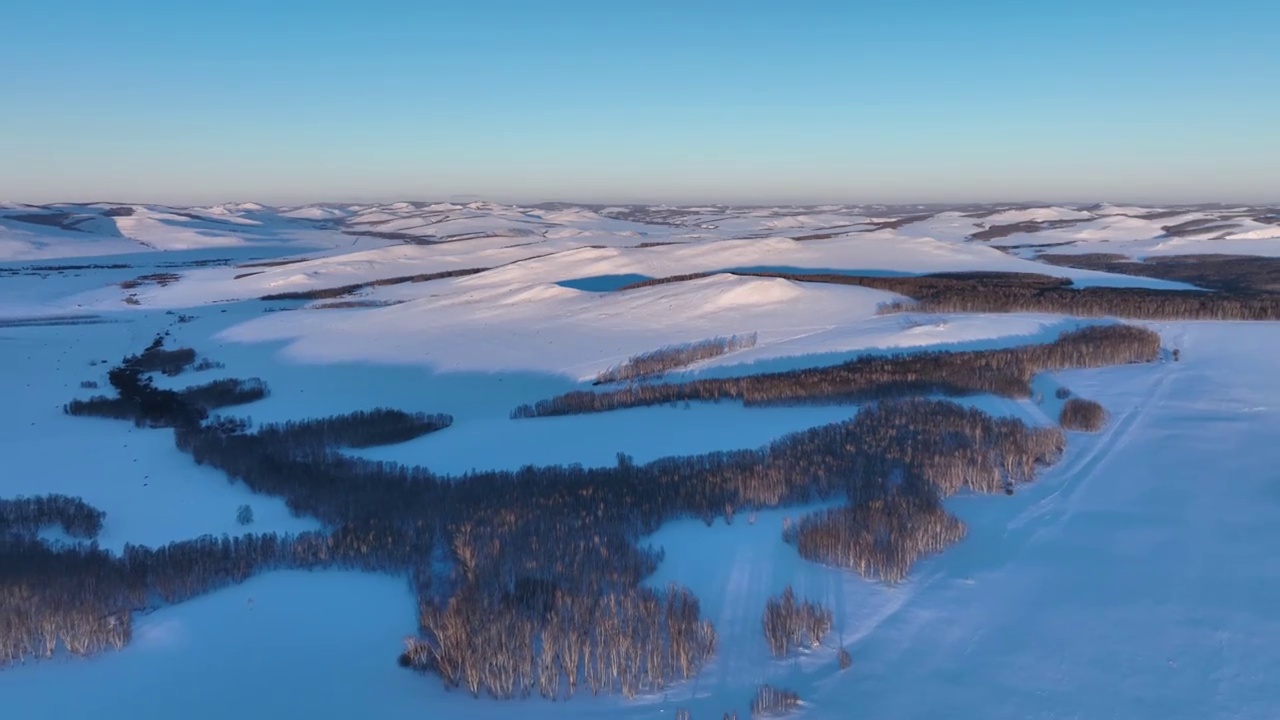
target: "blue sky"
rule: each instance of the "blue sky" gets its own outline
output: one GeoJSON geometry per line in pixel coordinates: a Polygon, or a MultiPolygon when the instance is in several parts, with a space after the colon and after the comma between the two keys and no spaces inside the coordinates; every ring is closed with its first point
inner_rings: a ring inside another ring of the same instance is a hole
{"type": "Polygon", "coordinates": [[[901,0],[828,2],[576,1],[515,2],[206,0],[187,2],[0,0],[0,198],[33,202],[91,199],[195,203],[244,198],[283,204],[327,200],[443,199],[471,194],[506,201],[828,202],[1017,200],[1280,201],[1280,3],[1269,0],[1102,0],[995,2],[901,0]]]}

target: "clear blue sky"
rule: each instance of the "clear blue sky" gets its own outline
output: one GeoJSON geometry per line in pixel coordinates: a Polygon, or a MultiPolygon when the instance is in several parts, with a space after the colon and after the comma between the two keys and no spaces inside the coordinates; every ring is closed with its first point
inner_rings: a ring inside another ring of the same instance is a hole
{"type": "Polygon", "coordinates": [[[284,203],[330,200],[435,199],[475,195],[498,200],[809,202],[996,200],[1280,200],[1280,0],[1100,0],[995,2],[938,0],[736,2],[596,0],[497,1],[173,0],[0,0],[0,199],[35,201],[100,199],[192,203],[239,199],[284,203]]]}

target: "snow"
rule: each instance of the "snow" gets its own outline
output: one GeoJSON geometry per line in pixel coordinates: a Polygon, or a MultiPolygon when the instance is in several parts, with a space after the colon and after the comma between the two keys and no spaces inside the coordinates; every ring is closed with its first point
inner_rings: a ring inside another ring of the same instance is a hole
{"type": "Polygon", "coordinates": [[[114,235],[92,235],[73,230],[22,222],[0,214],[0,260],[28,261],[60,258],[102,256],[136,252],[142,249],[137,243],[114,235]]]}
{"type": "MultiPolygon", "coordinates": [[[[285,354],[292,359],[311,362],[362,361],[423,364],[438,371],[529,371],[561,374],[584,380],[633,355],[673,344],[693,342],[711,337],[759,332],[763,343],[775,343],[829,327],[805,317],[838,314],[847,320],[874,317],[879,304],[896,296],[867,288],[802,284],[780,279],[718,275],[700,279],[620,293],[592,293],[550,284],[500,286],[491,281],[468,283],[469,278],[437,282],[466,290],[417,299],[395,306],[349,311],[301,311],[267,315],[227,330],[221,337],[238,342],[289,341],[285,354]]],[[[394,297],[397,287],[386,288],[378,297],[394,297]]]]}
{"type": "Polygon", "coordinates": [[[591,416],[571,416],[512,421],[502,414],[468,419],[447,431],[399,445],[364,450],[354,453],[363,457],[425,466],[438,473],[459,474],[475,470],[516,470],[525,465],[569,465],[577,463],[590,467],[615,466],[617,453],[624,452],[641,464],[664,457],[724,451],[763,446],[782,434],[849,419],[855,412],[849,407],[760,408],[745,413],[739,402],[716,404],[695,403],[677,411],[669,407],[637,409],[591,416]],[[570,438],[596,438],[591,443],[575,444],[564,441],[570,438]],[[498,445],[505,451],[498,455],[489,450],[498,445]]]}
{"type": "Polygon", "coordinates": [[[138,617],[134,623],[134,640],[126,650],[90,660],[58,660],[4,671],[0,676],[0,690],[11,708],[38,708],[52,717],[77,718],[122,714],[141,719],[281,718],[308,715],[319,717],[388,717],[411,714],[429,701],[436,688],[395,665],[402,638],[416,630],[414,601],[403,579],[349,572],[278,572],[252,579],[240,586],[138,617]]]}
{"type": "Polygon", "coordinates": [[[1103,214],[1094,219],[1064,227],[1017,233],[991,241],[992,246],[1017,247],[1039,246],[1046,252],[1069,254],[1103,253],[1118,254],[1137,259],[1167,255],[1206,254],[1237,254],[1280,257],[1280,226],[1232,214],[1218,214],[1202,211],[1186,212],[1170,216],[1154,215],[1152,210],[1143,210],[1141,215],[1122,213],[1103,214]],[[1167,228],[1194,221],[1206,222],[1203,232],[1191,229],[1170,233],[1167,228]]]}
{"type": "MultiPolygon", "coordinates": [[[[1101,435],[1072,434],[1065,460],[1014,496],[963,496],[948,502],[971,527],[965,542],[924,562],[907,582],[893,588],[867,583],[852,574],[803,562],[778,538],[783,520],[804,508],[739,515],[734,524],[671,521],[648,541],[667,548],[667,559],[649,583],[681,582],[693,589],[719,633],[722,649],[695,682],[635,702],[579,697],[565,704],[480,702],[394,667],[394,654],[415,623],[412,599],[402,579],[347,573],[277,573],[139,618],[131,647],[88,661],[56,661],[0,672],[0,690],[13,707],[38,707],[68,718],[128,706],[136,717],[279,717],[280,713],[354,713],[381,718],[429,711],[447,716],[494,717],[514,711],[590,717],[661,718],[682,707],[711,718],[735,706],[741,713],[755,684],[767,681],[799,691],[812,718],[844,717],[850,706],[871,717],[1041,718],[1113,716],[1269,718],[1275,701],[1269,678],[1280,666],[1280,628],[1265,603],[1280,587],[1268,548],[1280,520],[1268,483],[1280,454],[1269,440],[1280,427],[1280,386],[1264,353],[1238,353],[1243,345],[1280,345],[1280,325],[1181,323],[1158,328],[1184,353],[1179,363],[1062,373],[1055,379],[1110,408],[1114,420],[1101,435]],[[764,599],[787,586],[836,610],[835,638],[853,652],[854,668],[839,674],[829,647],[780,662],[769,658],[758,630],[764,599]]],[[[560,445],[580,445],[583,437],[560,435],[560,445]]],[[[655,408],[674,417],[687,411],[655,408]]]]}
{"type": "Polygon", "coordinates": [[[652,582],[680,581],[700,596],[726,648],[704,675],[690,706],[696,715],[722,712],[723,696],[745,697],[757,681],[766,680],[798,690],[816,717],[841,717],[842,708],[856,707],[869,717],[1038,718],[1080,717],[1271,718],[1276,697],[1267,679],[1280,664],[1279,627],[1264,599],[1280,589],[1280,579],[1269,551],[1280,517],[1269,483],[1280,454],[1268,440],[1280,427],[1280,386],[1264,353],[1240,353],[1240,347],[1280,345],[1280,325],[1182,323],[1158,328],[1183,354],[1182,362],[1062,373],[1057,379],[1081,395],[1101,401],[1114,417],[1101,435],[1071,433],[1065,460],[1013,497],[959,496],[948,503],[971,527],[963,543],[923,563],[905,584],[891,588],[871,585],[844,573],[804,563],[778,540],[782,512],[762,513],[753,527],[740,515],[732,527],[670,522],[651,540],[668,548],[668,558],[652,582]],[[771,661],[765,655],[758,623],[764,600],[787,584],[836,608],[836,629],[855,657],[852,670],[838,675],[830,649],[796,663],[771,661]]]}
{"type": "MultiPolygon", "coordinates": [[[[1224,240],[1263,240],[1280,239],[1280,226],[1270,225],[1263,225],[1252,229],[1229,233],[1225,236],[1224,240]]],[[[1257,225],[1255,222],[1251,225],[1257,225]]]]}
{"type": "MultiPolygon", "coordinates": [[[[175,449],[171,431],[134,428],[131,423],[105,419],[69,417],[62,412],[62,405],[71,399],[109,392],[105,372],[124,355],[137,352],[173,318],[163,316],[113,323],[44,327],[0,328],[6,376],[15,379],[6,385],[5,402],[8,410],[0,419],[0,452],[8,469],[0,479],[0,497],[57,493],[78,496],[108,514],[98,544],[117,552],[127,543],[155,546],[205,535],[238,534],[246,529],[235,523],[236,507],[248,503],[254,508],[253,532],[297,532],[320,528],[316,520],[293,517],[281,499],[254,495],[241,485],[231,485],[219,471],[193,465],[189,457],[175,449]],[[95,380],[103,389],[80,389],[81,380],[95,380]]],[[[184,373],[176,384],[185,385],[211,381],[201,373],[184,373]]]]}
{"type": "Polygon", "coordinates": [[[0,262],[113,256],[143,252],[170,252],[203,249],[233,249],[240,247],[287,246],[295,250],[351,245],[352,239],[336,230],[316,228],[313,223],[273,212],[261,205],[243,203],[205,208],[176,208],[152,205],[56,205],[26,208],[14,206],[0,209],[0,262]],[[45,215],[55,218],[60,214],[68,217],[61,225],[39,224],[20,220],[24,216],[45,215]],[[103,215],[114,208],[127,208],[131,215],[103,215]]]}
{"type": "Polygon", "coordinates": [[[1175,208],[1172,215],[1160,209],[1102,205],[1085,208],[1057,206],[1021,207],[986,214],[955,210],[910,215],[913,222],[892,226],[909,208],[885,216],[883,207],[827,206],[816,208],[606,208],[602,210],[568,206],[545,209],[476,202],[467,204],[398,202],[393,204],[319,205],[274,209],[252,203],[230,203],[200,208],[177,208],[154,205],[59,204],[33,207],[10,203],[0,208],[0,260],[26,260],[244,246],[288,245],[336,252],[355,243],[360,248],[402,244],[406,237],[422,243],[444,243],[462,255],[473,243],[485,241],[542,248],[547,252],[599,247],[620,251],[619,265],[664,264],[675,272],[704,272],[759,265],[787,266],[814,270],[935,272],[972,269],[1041,272],[1088,281],[1099,276],[1055,269],[998,251],[1000,247],[1045,246],[1058,253],[1109,252],[1135,257],[1179,253],[1221,253],[1278,254],[1280,232],[1275,224],[1259,220],[1268,210],[1245,208],[1175,208]],[[985,227],[1042,222],[1043,228],[985,242],[967,239],[985,227]],[[1164,228],[1191,220],[1210,220],[1218,230],[1167,236],[1164,228]],[[71,224],[60,226],[15,220],[27,214],[67,215],[71,224]],[[636,246],[677,242],[682,251],[667,254],[636,246]],[[133,214],[102,215],[124,206],[133,214]],[[699,253],[716,259],[714,263],[696,261],[699,253]],[[1053,222],[1073,222],[1055,229],[1053,222]]]}
{"type": "Polygon", "coordinates": [[[874,716],[937,716],[946,710],[954,717],[1217,717],[1262,718],[1272,716],[1275,698],[1266,680],[1280,660],[1272,643],[1280,626],[1258,600],[1279,589],[1268,546],[1280,515],[1268,485],[1277,456],[1268,440],[1280,426],[1280,388],[1265,357],[1239,349],[1280,342],[1278,325],[1192,324],[1167,329],[1165,336],[1184,351],[1184,361],[1156,368],[1125,368],[1064,374],[1067,386],[1106,405],[1115,417],[1102,436],[1072,435],[1065,462],[1004,509],[982,498],[965,499],[956,506],[975,532],[961,547],[932,563],[939,576],[877,630],[879,640],[865,646],[864,664],[874,669],[838,690],[874,716]],[[929,684],[929,693],[894,693],[889,681],[911,668],[929,684]]]}
{"type": "Polygon", "coordinates": [[[1062,207],[1038,207],[1034,208],[1014,209],[996,213],[983,218],[988,225],[1010,224],[1025,222],[1044,222],[1064,220],[1091,219],[1095,216],[1088,212],[1062,207]]]}
{"type": "MultiPolygon", "coordinates": [[[[875,346],[912,346],[1006,335],[1000,320],[981,329],[963,321],[921,340],[926,332],[913,328],[897,331],[901,318],[877,318],[877,308],[900,297],[868,288],[792,282],[784,279],[721,275],[617,293],[579,292],[572,281],[621,276],[659,277],[732,268],[801,272],[884,273],[990,269],[1040,271],[1071,276],[1079,285],[1112,284],[1181,288],[1185,285],[1041,265],[977,245],[953,245],[930,239],[890,243],[868,237],[856,240],[799,242],[781,238],[639,248],[583,248],[560,250],[546,244],[496,248],[491,245],[396,247],[290,265],[228,283],[226,268],[189,273],[192,280],[136,293],[150,307],[176,307],[220,297],[203,289],[234,290],[237,297],[363,282],[382,276],[490,266],[493,270],[465,277],[379,287],[360,293],[360,299],[402,303],[387,307],[299,312],[266,316],[230,330],[222,337],[239,341],[287,341],[290,358],[312,362],[418,363],[438,370],[527,370],[587,378],[630,356],[665,346],[731,334],[760,333],[760,345],[750,354],[755,360],[784,355],[837,352],[875,346]],[[860,339],[869,331],[873,344],[860,339]]],[[[91,308],[119,306],[118,294],[83,296],[76,301],[91,308]]],[[[1035,331],[1024,325],[1013,328],[1013,335],[1035,331]]]]}
{"type": "Polygon", "coordinates": [[[280,213],[284,217],[315,220],[326,220],[347,217],[350,213],[345,209],[333,207],[312,206],[308,206],[280,213]]]}
{"type": "MultiPolygon", "coordinates": [[[[689,376],[717,376],[827,364],[866,354],[918,349],[972,349],[1042,342],[1084,321],[1042,314],[876,314],[895,295],[871,289],[725,274],[724,270],[752,268],[883,274],[976,270],[1039,272],[1073,278],[1079,284],[1179,285],[1047,266],[994,246],[1069,241],[1051,252],[1116,252],[1134,257],[1187,252],[1278,253],[1278,226],[1211,208],[1142,220],[1160,208],[1021,208],[980,219],[945,211],[898,228],[862,232],[885,213],[863,207],[665,209],[662,224],[625,219],[634,210],[397,203],[275,210],[245,203],[193,210],[136,204],[134,216],[103,217],[104,206],[0,206],[0,344],[9,411],[0,422],[0,498],[55,492],[77,495],[108,513],[100,543],[108,549],[240,532],[234,508],[251,504],[255,531],[297,532],[319,526],[176,452],[170,432],[62,414],[62,403],[100,391],[79,388],[168,328],[173,343],[226,363],[226,369],[157,380],[168,388],[228,377],[260,376],[273,388],[269,399],[226,412],[270,423],[382,406],[455,415],[454,427],[408,443],[360,451],[366,457],[418,464],[446,473],[552,463],[606,465],[623,451],[637,459],[760,446],[783,434],[848,418],[855,407],[746,408],[734,403],[647,407],[604,414],[512,421],[511,407],[566,392],[633,354],[710,337],[757,332],[759,344],[682,370],[689,376]],[[492,268],[478,275],[370,288],[357,296],[398,305],[340,310],[249,300],[270,292],[322,288],[463,268],[492,268]],[[421,245],[342,234],[357,217],[363,226],[423,227],[426,240],[464,229],[487,236],[421,245]],[[613,276],[658,277],[703,271],[717,275],[623,292],[589,291],[565,285],[613,276]],[[984,223],[1085,219],[1082,223],[983,243],[966,239],[984,223]],[[1168,237],[1161,227],[1203,217],[1237,225],[1223,237],[1168,237]],[[37,259],[78,257],[130,266],[116,269],[20,270],[37,259]],[[84,214],[89,232],[12,220],[36,212],[84,214]],[[174,285],[137,287],[134,307],[117,283],[168,268],[182,276],[174,285]],[[96,324],[42,325],[28,319],[91,314],[96,324]],[[237,265],[283,256],[303,262],[251,269],[237,265]],[[535,236],[505,237],[518,228],[537,228],[535,236]],[[834,238],[796,241],[825,230],[834,238]],[[195,315],[183,324],[165,310],[195,315]]],[[[135,640],[126,650],[87,660],[60,659],[0,671],[0,695],[22,715],[160,717],[507,717],[513,712],[591,718],[662,718],[688,707],[697,719],[745,709],[756,684],[766,681],[799,691],[809,718],[876,717],[1037,718],[1087,717],[1272,718],[1278,698],[1269,680],[1280,668],[1280,625],[1267,603],[1280,591],[1280,573],[1271,558],[1280,523],[1273,483],[1280,456],[1280,379],[1274,372],[1280,323],[1186,323],[1153,324],[1182,361],[1058,373],[1037,378],[1037,388],[1064,387],[1103,404],[1113,417],[1101,434],[1070,433],[1066,457],[1013,496],[956,496],[947,503],[971,528],[966,541],[921,563],[904,583],[890,588],[802,560],[779,539],[783,521],[803,508],[739,515],[733,525],[674,520],[646,540],[668,551],[651,585],[681,582],[696,592],[720,636],[719,654],[696,680],[638,700],[578,697],[566,703],[477,701],[395,666],[402,638],[416,630],[415,602],[403,578],[339,572],[280,572],[135,618],[135,640]],[[759,628],[765,598],[787,586],[834,609],[837,629],[828,646],[781,662],[768,657],[759,628]],[[849,646],[855,665],[836,671],[835,644],[849,646]]],[[[1059,403],[980,397],[966,401],[990,411],[1051,425],[1059,403]]]]}
{"type": "Polygon", "coordinates": [[[1151,207],[1117,205],[1109,203],[1102,203],[1090,210],[1097,216],[1124,215],[1141,215],[1159,211],[1161,208],[1151,207]]]}

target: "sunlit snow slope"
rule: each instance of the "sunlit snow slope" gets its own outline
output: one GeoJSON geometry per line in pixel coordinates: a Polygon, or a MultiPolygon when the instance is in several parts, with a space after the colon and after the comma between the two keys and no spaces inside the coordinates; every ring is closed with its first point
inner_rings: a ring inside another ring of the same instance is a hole
{"type": "MultiPolygon", "coordinates": [[[[253,504],[256,532],[299,532],[320,526],[177,452],[169,431],[64,415],[61,404],[106,385],[106,369],[162,332],[226,366],[156,382],[167,387],[230,377],[262,377],[271,397],[230,411],[266,423],[383,407],[453,415],[453,427],[409,442],[359,451],[358,455],[455,473],[538,464],[612,465],[620,452],[644,462],[667,456],[759,447],[787,433],[849,418],[852,405],[746,408],[734,402],[663,406],[513,422],[511,408],[586,387],[600,373],[639,353],[720,337],[752,337],[753,343],[671,374],[709,377],[827,365],[864,354],[1005,347],[1051,340],[1062,331],[1109,319],[1042,313],[881,313],[901,295],[865,287],[797,281],[778,274],[893,276],[997,271],[1051,275],[1084,285],[1189,290],[1184,283],[1049,264],[1042,254],[1145,260],[1184,255],[1280,257],[1280,209],[1264,207],[974,206],[668,207],[401,202],[273,208],[247,202],[195,208],[113,203],[33,205],[0,202],[0,353],[10,410],[0,422],[0,498],[51,493],[79,496],[108,514],[99,543],[107,550],[237,532],[236,507],[253,504]]],[[[1280,627],[1268,603],[1280,590],[1270,551],[1280,540],[1280,496],[1273,486],[1280,461],[1280,383],[1274,370],[1280,342],[1278,323],[1148,322],[1181,361],[1060,373],[1040,380],[1103,403],[1113,417],[1100,434],[1070,433],[1064,460],[1012,497],[957,495],[946,503],[970,528],[964,542],[917,565],[907,581],[893,588],[803,560],[779,538],[783,523],[806,508],[761,512],[754,522],[671,521],[647,539],[667,552],[650,585],[687,584],[720,635],[720,651],[696,679],[635,700],[578,696],[566,703],[478,701],[395,666],[401,638],[418,630],[413,596],[404,579],[340,572],[274,572],[179,605],[138,614],[130,646],[85,661],[66,658],[0,670],[0,699],[19,716],[118,718],[443,717],[669,718],[685,708],[698,720],[739,712],[762,681],[795,689],[807,718],[1275,718],[1280,696],[1269,679],[1280,666],[1280,627]],[[834,638],[853,652],[853,668],[839,674],[831,646],[778,662],[767,654],[759,623],[764,601],[787,585],[835,610],[834,638]]],[[[964,401],[1035,424],[1056,424],[1049,405],[984,396],[964,401]]]]}

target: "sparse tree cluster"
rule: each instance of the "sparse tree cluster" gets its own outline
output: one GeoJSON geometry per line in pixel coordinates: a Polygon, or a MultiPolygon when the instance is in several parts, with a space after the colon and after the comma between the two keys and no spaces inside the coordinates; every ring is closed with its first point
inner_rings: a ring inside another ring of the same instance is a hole
{"type": "Polygon", "coordinates": [[[1039,371],[1094,367],[1156,360],[1160,347],[1159,335],[1144,328],[1125,325],[1090,326],[1064,333],[1054,342],[1007,349],[958,352],[939,351],[859,358],[839,365],[728,378],[701,379],[682,383],[641,384],[604,392],[576,391],[514,409],[513,419],[595,412],[692,400],[740,400],[749,405],[863,401],[933,393],[956,396],[987,392],[1008,397],[1030,397],[1030,378],[1039,371]]]}
{"type": "Polygon", "coordinates": [[[95,396],[85,400],[72,400],[64,406],[64,412],[71,415],[133,420],[140,427],[180,427],[197,425],[208,417],[208,410],[252,402],[267,396],[269,390],[260,379],[223,379],[177,391],[157,388],[145,370],[133,363],[132,358],[108,372],[108,381],[117,393],[116,397],[95,396]]]}
{"type": "Polygon", "coordinates": [[[785,715],[799,708],[800,704],[800,698],[798,694],[790,690],[778,688],[765,684],[760,686],[750,705],[752,717],[765,717],[785,715]]]}
{"type": "Polygon", "coordinates": [[[1097,432],[1105,426],[1107,418],[1107,413],[1104,407],[1095,401],[1074,397],[1065,402],[1059,415],[1059,423],[1064,429],[1091,432],[1097,432]]]}
{"type": "Polygon", "coordinates": [[[599,374],[594,382],[596,385],[649,378],[705,360],[756,346],[757,334],[751,333],[747,335],[714,338],[684,345],[670,346],[633,356],[626,361],[599,374]]]}
{"type": "MultiPolygon", "coordinates": [[[[157,285],[164,287],[181,280],[181,275],[170,272],[162,272],[158,273],[146,274],[130,280],[120,282],[119,285],[122,289],[131,290],[150,285],[157,285]]],[[[126,208],[131,211],[131,208],[126,208]]]]}
{"type": "MultiPolygon", "coordinates": [[[[259,300],[268,301],[299,300],[316,300],[340,298],[372,287],[421,282],[477,274],[489,268],[466,268],[413,275],[377,279],[369,282],[352,284],[335,287],[277,293],[262,296],[259,300]]],[[[246,267],[264,266],[263,264],[241,266],[246,267]]]]}
{"type": "Polygon", "coordinates": [[[188,368],[196,359],[196,352],[190,348],[179,348],[171,350],[167,350],[163,347],[165,339],[164,335],[160,335],[140,354],[126,359],[121,363],[144,373],[159,372],[169,376],[176,376],[188,368]]]}
{"type": "MultiPolygon", "coordinates": [[[[693,720],[690,710],[678,708],[675,714],[675,720],[693,720]]],[[[736,711],[731,711],[723,713],[721,720],[738,720],[738,715],[736,711]]],[[[671,243],[653,243],[658,245],[671,243]]]]}
{"type": "Polygon", "coordinates": [[[793,649],[818,647],[832,627],[833,617],[831,610],[815,602],[798,600],[789,585],[782,594],[767,601],[763,619],[764,634],[772,654],[776,657],[784,657],[793,649]]]}
{"type": "Polygon", "coordinates": [[[386,307],[404,303],[406,300],[354,299],[352,300],[343,300],[326,303],[322,303],[311,305],[310,309],[316,310],[323,309],[345,309],[386,307]]]}

